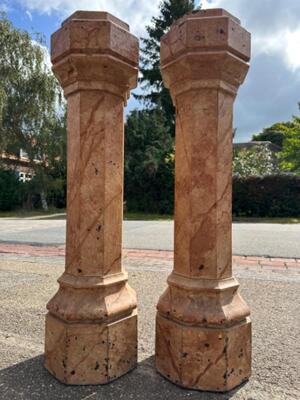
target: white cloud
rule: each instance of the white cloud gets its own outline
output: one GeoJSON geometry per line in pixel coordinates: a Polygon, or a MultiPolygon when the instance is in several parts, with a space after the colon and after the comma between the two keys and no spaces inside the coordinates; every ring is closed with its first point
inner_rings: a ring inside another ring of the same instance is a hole
{"type": "Polygon", "coordinates": [[[250,0],[203,0],[202,4],[204,8],[215,8],[219,7],[224,8],[242,20],[242,24],[252,33],[252,40],[253,56],[263,53],[281,55],[288,68],[294,71],[300,68],[300,0],[280,0],[276,1],[272,0],[250,0]]]}
{"type": "Polygon", "coordinates": [[[129,24],[132,32],[138,36],[145,35],[145,27],[150,21],[153,15],[158,15],[158,7],[160,0],[97,0],[53,0],[49,1],[41,0],[17,0],[21,6],[26,8],[31,11],[37,11],[46,14],[57,13],[61,15],[62,19],[68,16],[76,10],[86,10],[105,11],[109,12],[123,20],[129,24]]]}
{"type": "Polygon", "coordinates": [[[299,69],[300,67],[300,27],[299,29],[292,31],[287,30],[285,36],[285,41],[284,41],[287,45],[285,49],[285,52],[287,56],[287,60],[290,66],[293,70],[299,69]]]}
{"type": "Polygon", "coordinates": [[[28,17],[30,20],[31,22],[32,20],[32,15],[29,10],[25,10],[27,11],[25,12],[28,17]]]}
{"type": "Polygon", "coordinates": [[[294,72],[300,69],[300,28],[292,31],[287,28],[274,33],[272,36],[260,36],[256,37],[253,43],[255,48],[255,55],[258,55],[262,53],[269,54],[276,54],[282,57],[287,67],[294,72]]]}
{"type": "Polygon", "coordinates": [[[9,10],[9,6],[5,3],[0,3],[0,12],[5,12],[6,14],[9,10]]]}

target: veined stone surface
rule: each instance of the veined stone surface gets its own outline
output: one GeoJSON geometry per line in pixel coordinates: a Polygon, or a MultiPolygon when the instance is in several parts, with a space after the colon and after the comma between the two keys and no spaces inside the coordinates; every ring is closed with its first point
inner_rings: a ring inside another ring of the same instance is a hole
{"type": "Polygon", "coordinates": [[[66,20],[52,38],[52,54],[53,70],[62,85],[68,104],[68,172],[66,261],[65,272],[59,279],[59,290],[47,305],[49,313],[46,318],[45,367],[61,381],[68,384],[103,384],[119,377],[136,366],[137,356],[137,326],[136,295],[127,282],[127,275],[122,266],[123,175],[124,153],[124,106],[130,90],[136,86],[138,68],[138,40],[129,33],[129,26],[106,12],[77,11],[66,20]]]}
{"type": "Polygon", "coordinates": [[[215,391],[228,391],[248,379],[251,373],[251,333],[250,310],[238,292],[238,283],[232,276],[232,241],[231,237],[232,207],[232,123],[233,103],[239,86],[246,76],[250,54],[250,34],[242,28],[238,19],[221,9],[197,11],[178,20],[161,40],[161,67],[164,83],[170,90],[176,110],[175,198],[175,214],[174,269],[168,280],[168,287],[158,302],[156,333],[156,365],[159,372],[175,383],[188,388],[215,391]]]}

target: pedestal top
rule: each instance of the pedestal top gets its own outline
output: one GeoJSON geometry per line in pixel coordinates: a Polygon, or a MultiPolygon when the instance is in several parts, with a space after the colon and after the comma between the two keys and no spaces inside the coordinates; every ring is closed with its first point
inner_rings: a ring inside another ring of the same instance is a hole
{"type": "Polygon", "coordinates": [[[188,19],[199,18],[199,17],[203,18],[218,17],[229,17],[238,23],[240,23],[240,20],[225,10],[220,8],[217,8],[213,9],[204,9],[192,11],[192,12],[187,14],[180,19],[178,20],[181,21],[188,18],[188,19]]]}
{"type": "Polygon", "coordinates": [[[139,47],[138,39],[129,32],[129,27],[126,23],[106,12],[77,11],[63,22],[61,28],[52,35],[51,40],[51,61],[54,64],[70,55],[78,54],[95,55],[108,54],[113,56],[132,66],[137,67],[139,59],[138,51],[139,47]]]}
{"type": "Polygon", "coordinates": [[[109,21],[118,25],[129,32],[129,25],[123,21],[111,14],[107,12],[99,11],[87,11],[79,10],[75,12],[72,15],[62,22],[62,26],[63,26],[68,22],[72,20],[79,20],[83,21],[90,20],[105,21],[109,21]]]}
{"type": "Polygon", "coordinates": [[[240,24],[239,20],[223,9],[210,9],[208,10],[201,10],[190,13],[175,22],[168,33],[163,36],[161,40],[161,65],[163,66],[175,60],[184,54],[192,53],[223,52],[228,52],[248,63],[250,56],[250,33],[245,30],[240,24]]]}

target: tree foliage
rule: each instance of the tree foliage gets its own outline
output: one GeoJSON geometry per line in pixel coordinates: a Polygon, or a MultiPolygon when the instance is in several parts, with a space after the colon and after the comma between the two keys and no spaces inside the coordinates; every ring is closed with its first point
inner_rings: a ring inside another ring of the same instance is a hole
{"type": "Polygon", "coordinates": [[[174,181],[174,145],[175,123],[175,110],[168,90],[164,87],[160,70],[160,40],[174,22],[185,14],[195,9],[194,0],[163,0],[160,5],[158,17],[153,17],[150,25],[146,27],[148,38],[142,38],[141,75],[140,81],[143,94],[134,96],[143,101],[146,109],[139,111],[135,110],[128,116],[125,128],[125,197],[127,208],[133,211],[145,211],[163,213],[173,213],[174,181]]]}
{"type": "Polygon", "coordinates": [[[283,144],[284,134],[285,129],[291,125],[290,122],[283,122],[279,123],[276,123],[271,126],[267,128],[264,128],[262,132],[258,134],[252,136],[252,141],[269,141],[274,144],[280,147],[281,148],[283,144]]]}
{"type": "Polygon", "coordinates": [[[251,176],[256,176],[261,177],[269,175],[276,175],[279,171],[276,160],[274,159],[275,155],[267,148],[258,146],[251,149],[242,149],[238,151],[234,151],[233,162],[233,176],[244,178],[251,176]]]}
{"type": "Polygon", "coordinates": [[[13,171],[0,171],[0,211],[8,211],[12,210],[20,205],[21,195],[21,188],[22,184],[18,180],[18,179],[13,171]]]}
{"type": "Polygon", "coordinates": [[[20,149],[24,150],[28,155],[30,166],[34,171],[36,186],[44,198],[51,175],[56,174],[59,170],[64,174],[66,132],[64,112],[62,111],[61,92],[57,81],[46,63],[46,50],[43,46],[42,39],[38,35],[34,41],[27,32],[16,29],[2,12],[0,18],[0,136],[0,151],[9,153],[18,156],[20,149]]]}
{"type": "Polygon", "coordinates": [[[125,127],[125,197],[127,208],[132,211],[143,211],[163,213],[171,213],[173,209],[174,175],[174,171],[172,159],[173,145],[173,140],[166,125],[165,114],[160,110],[156,109],[150,110],[145,109],[140,111],[136,110],[132,111],[128,117],[125,127]]]}
{"type": "Polygon", "coordinates": [[[142,52],[140,69],[142,76],[140,79],[142,89],[144,93],[143,95],[136,95],[137,98],[143,100],[148,106],[161,108],[164,111],[167,125],[169,126],[173,135],[175,131],[174,125],[175,123],[174,119],[175,111],[168,89],[164,87],[160,70],[160,40],[174,22],[185,14],[194,10],[195,6],[194,0],[163,0],[160,5],[160,12],[158,17],[153,17],[150,25],[146,27],[148,37],[141,39],[143,45],[141,51],[142,52]]]}
{"type": "MultiPolygon", "coordinates": [[[[295,116],[294,116],[290,125],[285,127],[283,134],[283,143],[282,150],[280,153],[280,165],[283,170],[287,170],[300,175],[300,118],[295,116]]],[[[299,107],[300,109],[300,102],[299,107]]]]}

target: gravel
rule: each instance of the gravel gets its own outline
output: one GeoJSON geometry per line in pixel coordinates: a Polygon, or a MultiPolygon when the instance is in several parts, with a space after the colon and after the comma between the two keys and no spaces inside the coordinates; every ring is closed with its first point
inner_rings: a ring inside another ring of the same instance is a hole
{"type": "Polygon", "coordinates": [[[136,399],[147,400],[172,400],[189,399],[212,400],[216,399],[259,400],[300,399],[300,384],[299,380],[300,362],[300,325],[299,316],[300,294],[300,275],[298,271],[286,271],[280,274],[270,271],[262,272],[237,269],[242,294],[252,309],[253,333],[253,374],[249,382],[227,394],[218,394],[185,390],[170,383],[155,372],[154,363],[155,306],[160,295],[164,289],[167,276],[171,268],[171,262],[166,260],[146,259],[126,259],[124,263],[130,274],[130,284],[137,291],[139,302],[139,363],[137,369],[116,381],[104,386],[65,386],[54,379],[43,367],[43,350],[45,305],[57,289],[56,280],[63,271],[63,263],[36,258],[23,260],[19,258],[12,259],[0,258],[1,295],[0,320],[0,400],[56,400],[61,399],[84,400],[136,399]]]}

